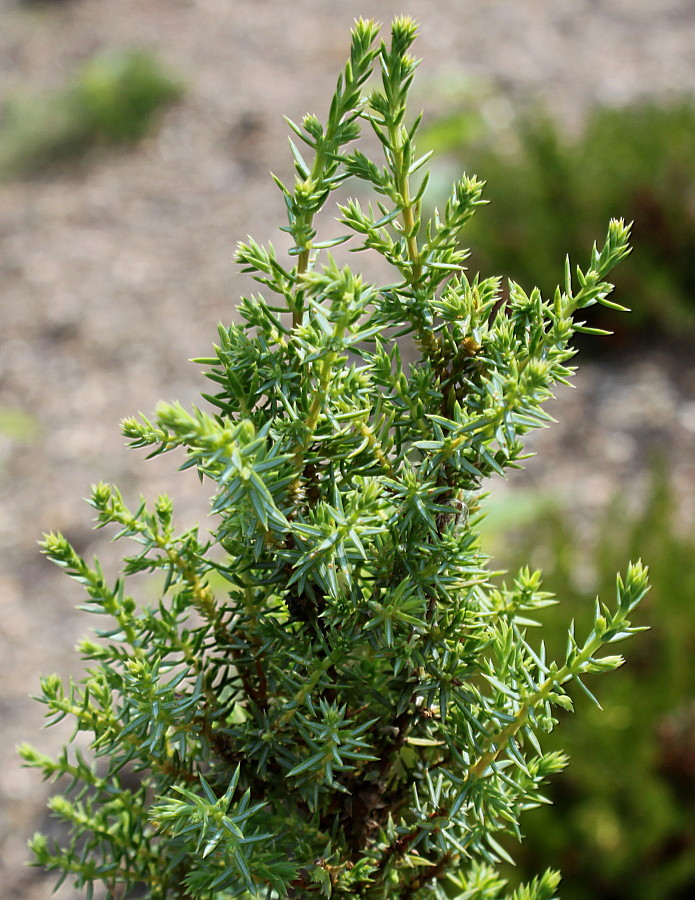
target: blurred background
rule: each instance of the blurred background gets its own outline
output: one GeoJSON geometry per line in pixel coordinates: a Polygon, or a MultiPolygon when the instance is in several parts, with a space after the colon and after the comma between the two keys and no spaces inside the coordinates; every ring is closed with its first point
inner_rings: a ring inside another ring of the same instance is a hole
{"type": "MultiPolygon", "coordinates": [[[[53,828],[43,808],[49,788],[17,764],[14,747],[22,739],[54,753],[68,735],[58,727],[41,733],[42,709],[29,699],[40,673],[80,674],[72,646],[91,624],[77,608],[80,590],[41,558],[35,542],[44,530],[62,530],[81,551],[116,560],[107,535],[92,532],[90,510],[81,500],[96,479],[118,482],[127,499],[169,491],[177,503],[181,525],[206,515],[206,491],[169,456],[150,461],[124,447],[117,422],[138,410],[149,413],[160,398],[190,403],[206,388],[192,357],[207,355],[219,320],[230,321],[239,294],[252,289],[231,264],[235,242],[248,236],[282,245],[283,202],[268,173],[291,176],[284,116],[324,115],[355,16],[410,13],[421,21],[421,65],[414,104],[427,110],[420,146],[436,150],[429,205],[440,203],[450,179],[463,168],[489,181],[489,205],[478,213],[465,238],[475,248],[470,267],[553,291],[568,251],[582,265],[614,214],[635,220],[635,252],[618,272],[618,300],[635,311],[629,316],[600,315],[589,323],[617,333],[582,345],[575,389],[560,389],[552,410],[559,424],[532,439],[537,458],[492,490],[486,536],[496,567],[541,566],[561,603],[547,613],[552,644],[559,647],[568,618],[584,618],[598,590],[611,597],[615,571],[638,554],[651,566],[653,590],[641,616],[653,629],[628,647],[628,666],[598,685],[602,713],[578,696],[579,715],[564,720],[555,738],[575,759],[550,790],[555,806],[528,813],[518,878],[551,865],[562,868],[564,900],[684,900],[695,895],[695,489],[695,5],[689,0],[439,0],[372,3],[312,0],[0,0],[0,853],[0,899],[46,900],[53,882],[25,865],[27,835],[53,828]]],[[[76,900],[69,883],[56,896],[76,900]]]]}

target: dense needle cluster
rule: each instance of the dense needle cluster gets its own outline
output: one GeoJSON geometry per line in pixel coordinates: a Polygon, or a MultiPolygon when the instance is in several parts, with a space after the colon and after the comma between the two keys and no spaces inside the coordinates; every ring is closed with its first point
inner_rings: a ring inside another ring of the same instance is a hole
{"type": "Polygon", "coordinates": [[[103,883],[109,897],[271,900],[318,897],[551,900],[560,877],[551,871],[509,895],[494,866],[508,854],[498,839],[519,834],[519,814],[542,801],[542,783],[566,764],[563,755],[542,753],[543,735],[555,726],[557,709],[571,709],[567,686],[622,664],[601,650],[636,631],[628,617],[646,590],[646,572],[638,563],[617,579],[617,602],[597,606],[590,634],[569,633],[565,658],[550,660],[532,627],[552,598],[541,590],[539,573],[523,569],[507,584],[495,584],[477,534],[483,485],[523,459],[523,435],[551,421],[542,407],[554,383],[567,380],[577,313],[591,304],[608,302],[607,272],[628,253],[628,228],[616,220],[584,271],[566,265],[564,285],[552,298],[466,273],[460,231],[481,201],[482,183],[466,175],[456,182],[444,211],[423,222],[420,207],[427,180],[413,144],[420,120],[406,120],[406,99],[417,63],[408,53],[417,30],[409,18],[395,19],[389,42],[379,42],[377,24],[359,20],[325,125],[312,115],[293,128],[294,186],[282,185],[292,246],[289,258],[251,240],[238,246],[237,260],[262,285],[262,293],[241,300],[238,323],[220,328],[219,348],[204,364],[217,392],[205,397],[212,411],[163,404],[153,420],[128,418],[123,429],[132,444],[156,454],[176,449],[213,489],[211,535],[176,531],[168,496],[130,510],[115,487],[100,483],[91,494],[99,522],[136,546],[113,583],[57,534],[45,538],[45,553],[86,588],[88,610],[104,615],[105,626],[79,647],[91,667],[80,684],[45,677],[41,696],[52,722],[68,717],[91,742],[90,758],[68,747],[56,762],[25,746],[24,760],[66,785],[49,806],[71,829],[62,848],[37,835],[32,844],[38,863],[74,879],[88,898],[103,883]],[[350,238],[346,249],[377,252],[392,266],[389,284],[370,284],[327,252],[350,238]],[[355,197],[340,207],[341,235],[319,241],[313,222],[332,192],[349,178],[355,197]],[[384,158],[369,159],[354,143],[365,128],[378,136],[384,158]],[[144,603],[129,595],[130,575],[154,572],[144,603]],[[405,337],[417,351],[417,361],[405,365],[399,347],[405,337]]]}

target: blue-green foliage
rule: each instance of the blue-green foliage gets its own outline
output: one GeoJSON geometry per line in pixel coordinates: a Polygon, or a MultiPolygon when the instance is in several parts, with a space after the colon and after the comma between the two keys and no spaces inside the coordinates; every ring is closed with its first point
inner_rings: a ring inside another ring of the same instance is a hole
{"type": "Polygon", "coordinates": [[[72,836],[62,848],[39,836],[33,843],[38,862],[90,890],[102,881],[111,895],[212,900],[327,897],[551,900],[560,876],[550,871],[509,896],[494,866],[507,855],[498,838],[519,832],[520,813],[543,802],[542,784],[565,765],[564,754],[542,750],[558,710],[571,708],[567,685],[619,666],[623,660],[602,650],[639,630],[629,620],[648,586],[642,564],[629,565],[610,606],[598,604],[587,628],[571,632],[556,662],[524,629],[549,602],[537,575],[522,570],[511,588],[494,589],[478,533],[481,486],[524,458],[523,435],[550,420],[542,407],[555,382],[570,378],[571,340],[588,305],[609,303],[607,273],[628,253],[628,228],[616,220],[584,270],[566,265],[564,285],[549,299],[513,284],[501,308],[498,280],[468,277],[458,232],[481,201],[482,184],[465,174],[454,186],[444,211],[423,225],[419,203],[426,178],[413,146],[419,120],[406,125],[406,98],[417,64],[408,52],[417,31],[411,19],[396,18],[389,43],[377,41],[378,26],[359,20],[325,126],[311,115],[291,126],[306,150],[292,146],[297,175],[293,188],[281,184],[293,245],[288,258],[250,240],[238,247],[238,262],[262,285],[263,295],[242,299],[239,323],[221,327],[215,355],[201,361],[214,385],[210,412],[163,404],[153,419],[127,419],[122,428],[133,445],[157,454],[175,450],[213,488],[211,536],[176,531],[168,497],[131,511],[113,486],[95,486],[91,498],[100,526],[116,526],[118,538],[136,544],[113,582],[56,534],[46,537],[45,553],[85,587],[88,609],[105,617],[105,625],[79,648],[91,667],[82,683],[64,686],[55,675],[42,682],[50,721],[68,717],[90,742],[94,764],[66,753],[56,764],[26,747],[22,756],[49,776],[70,775],[74,790],[52,801],[53,812],[72,826],[72,836]],[[317,241],[314,214],[349,175],[376,189],[376,207],[352,201],[342,205],[338,238],[317,241]],[[326,250],[350,238],[353,251],[372,247],[394,266],[392,280],[376,286],[334,260],[326,250]],[[143,604],[130,596],[130,578],[145,571],[164,581],[158,602],[143,604]],[[366,123],[384,148],[378,166],[350,147],[366,123]],[[396,336],[410,334],[421,352],[416,364],[403,364],[396,336]],[[373,70],[381,77],[381,87],[363,90],[373,70]],[[138,774],[139,785],[123,787],[128,772],[138,774]]]}
{"type": "Polygon", "coordinates": [[[695,672],[693,668],[695,589],[695,535],[681,523],[681,511],[664,470],[657,469],[646,504],[638,513],[625,509],[625,497],[612,497],[590,542],[579,539],[566,513],[546,508],[541,519],[526,522],[522,534],[506,536],[503,563],[513,566],[524,560],[544,560],[545,585],[563,599],[546,617],[545,636],[550,645],[560,645],[567,616],[573,616],[581,628],[587,625],[592,611],[577,583],[579,573],[591,565],[592,590],[602,592],[609,588],[615,563],[639,548],[649,565],[651,589],[646,605],[651,628],[641,639],[628,665],[601,687],[602,712],[592,710],[588,716],[567,717],[548,744],[568,751],[573,764],[548,792],[555,805],[534,812],[524,822],[525,841],[517,859],[522,875],[551,860],[562,867],[564,900],[580,900],[588,895],[597,900],[661,900],[690,897],[695,890],[695,792],[693,788],[693,750],[695,746],[695,672]]]}

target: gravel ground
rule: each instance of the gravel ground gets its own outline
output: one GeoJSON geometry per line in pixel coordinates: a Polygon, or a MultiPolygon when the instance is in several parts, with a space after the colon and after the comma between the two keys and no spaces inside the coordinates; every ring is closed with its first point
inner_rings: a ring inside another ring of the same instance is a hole
{"type": "MultiPolygon", "coordinates": [[[[621,101],[643,94],[695,88],[695,5],[689,0],[430,0],[426,3],[235,0],[87,0],[25,5],[0,0],[0,95],[19,84],[45,88],[61,82],[80,60],[103,48],[136,44],[150,47],[183,76],[188,88],[184,101],[168,113],[158,133],[132,153],[97,155],[68,175],[0,186],[0,410],[16,410],[30,417],[22,438],[0,437],[0,665],[0,898],[45,900],[51,884],[24,868],[26,835],[46,826],[42,810],[46,792],[33,773],[17,768],[14,744],[28,738],[50,753],[60,745],[65,732],[39,732],[41,709],[26,698],[36,687],[38,673],[79,671],[71,648],[89,623],[74,608],[79,592],[39,557],[34,540],[43,530],[60,529],[84,551],[114,556],[102,535],[92,535],[89,509],[80,500],[95,479],[117,481],[128,498],[170,490],[178,502],[182,522],[193,521],[206,506],[195,476],[173,475],[175,465],[166,457],[146,463],[122,446],[117,421],[136,410],[151,411],[159,397],[191,402],[203,385],[199,373],[186,359],[207,353],[219,319],[230,320],[237,295],[248,287],[230,264],[235,241],[252,233],[259,241],[276,240],[284,209],[267,171],[290,174],[283,113],[295,119],[310,110],[322,114],[348,45],[349,25],[356,15],[373,15],[385,21],[400,11],[420,17],[421,96],[440,79],[465,73],[491,79],[514,104],[539,94],[572,126],[592,100],[621,101]]],[[[545,465],[531,465],[519,480],[564,491],[586,507],[599,505],[617,481],[631,488],[643,481],[650,448],[666,448],[678,461],[677,476],[685,491],[695,476],[695,362],[661,350],[588,366],[555,409],[560,425],[537,440],[545,465]]],[[[68,885],[56,895],[63,900],[76,896],[68,885]]]]}

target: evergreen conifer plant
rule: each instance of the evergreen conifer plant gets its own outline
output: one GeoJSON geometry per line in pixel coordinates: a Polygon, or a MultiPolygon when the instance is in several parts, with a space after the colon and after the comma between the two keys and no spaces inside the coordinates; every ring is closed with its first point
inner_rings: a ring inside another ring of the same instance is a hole
{"type": "Polygon", "coordinates": [[[157,454],[177,450],[213,489],[211,533],[177,532],[169,497],[129,508],[116,487],[99,483],[90,495],[99,526],[118,528],[117,538],[134,544],[114,582],[56,533],[45,537],[44,553],[85,587],[88,610],[104,615],[105,626],[78,647],[90,667],[80,684],[44,677],[41,697],[51,724],[67,717],[91,744],[90,757],[68,746],[56,761],[25,745],[24,761],[66,785],[49,807],[71,830],[62,847],[39,835],[32,840],[36,863],[73,879],[88,899],[103,885],[108,897],[274,900],[316,897],[551,900],[560,878],[551,870],[511,893],[495,867],[508,855],[499,838],[520,834],[520,813],[542,802],[542,783],[566,765],[563,753],[543,753],[543,736],[556,725],[556,710],[572,708],[568,687],[623,662],[603,649],[638,631],[629,618],[647,588],[645,569],[637,562],[617,579],[617,599],[597,608],[588,634],[569,631],[566,656],[548,660],[541,640],[526,636],[552,598],[541,589],[540,575],[523,567],[510,583],[496,584],[477,534],[483,486],[524,459],[524,434],[551,421],[543,406],[555,384],[571,377],[572,335],[582,330],[581,311],[594,303],[609,304],[608,271],[628,253],[628,227],[611,221],[604,246],[593,251],[587,270],[565,268],[564,284],[550,300],[511,283],[503,302],[500,278],[469,278],[459,232],[482,201],[482,183],[466,175],[456,182],[444,210],[424,223],[419,210],[427,179],[414,142],[420,119],[406,120],[406,100],[417,64],[410,52],[417,26],[400,16],[383,43],[376,23],[359,20],[325,125],[311,114],[292,127],[296,179],[292,187],[277,182],[286,203],[289,256],[250,240],[238,246],[237,260],[260,284],[263,293],[241,299],[239,324],[221,327],[214,356],[200,361],[216,388],[206,399],[212,411],[162,404],[153,418],[126,419],[122,429],[133,446],[157,454]],[[313,222],[333,191],[347,180],[378,195],[374,205],[351,199],[339,207],[340,235],[320,240],[313,222]],[[388,284],[371,284],[328,252],[351,237],[350,249],[379,253],[393,271],[388,284]],[[129,592],[130,576],[150,571],[159,599],[139,603],[129,592]],[[364,128],[374,132],[384,152],[379,163],[354,146],[364,128]],[[420,358],[406,366],[397,342],[408,335],[420,358]]]}

